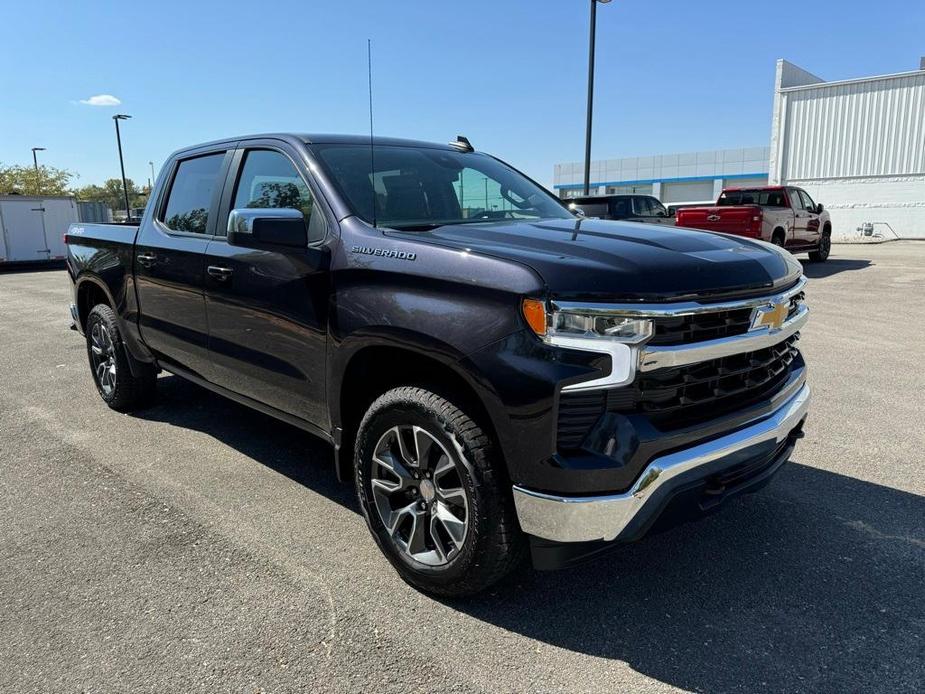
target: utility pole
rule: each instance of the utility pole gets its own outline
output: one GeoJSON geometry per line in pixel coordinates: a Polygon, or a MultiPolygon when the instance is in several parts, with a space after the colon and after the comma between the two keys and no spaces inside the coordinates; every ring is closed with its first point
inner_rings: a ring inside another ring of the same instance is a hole
{"type": "Polygon", "coordinates": [[[598,2],[605,4],[611,0],[591,0],[590,17],[589,53],[588,76],[586,128],[583,195],[589,195],[592,124],[593,98],[595,52],[596,6],[598,2]]]}
{"type": "Polygon", "coordinates": [[[125,175],[120,133],[119,121],[131,118],[131,115],[121,114],[117,114],[112,117],[114,121],[117,137],[117,142],[123,186],[124,198],[126,213],[126,223],[130,223],[131,215],[130,205],[126,179],[125,175]]]}
{"type": "Polygon", "coordinates": [[[43,147],[33,147],[31,149],[33,156],[35,173],[36,175],[35,190],[35,194],[38,195],[40,194],[41,173],[37,161],[37,151],[44,151],[47,149],[43,147]]]}

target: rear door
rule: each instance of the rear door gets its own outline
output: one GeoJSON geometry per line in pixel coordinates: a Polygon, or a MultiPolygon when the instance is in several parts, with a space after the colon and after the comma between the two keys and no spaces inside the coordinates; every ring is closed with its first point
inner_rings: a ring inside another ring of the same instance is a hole
{"type": "Polygon", "coordinates": [[[222,202],[222,227],[227,224],[228,210],[242,208],[292,208],[302,210],[308,227],[309,245],[303,248],[267,247],[259,249],[228,245],[223,231],[209,243],[206,255],[206,302],[210,331],[209,343],[216,383],[228,389],[321,426],[326,426],[324,382],[328,303],[330,292],[330,252],[326,244],[326,228],[334,228],[322,199],[297,151],[275,140],[250,142],[236,153],[222,202]]]}
{"type": "Polygon", "coordinates": [[[164,195],[142,224],[136,243],[134,265],[140,315],[139,326],[144,341],[166,366],[176,365],[206,379],[211,376],[204,292],[205,250],[216,227],[216,214],[226,174],[233,152],[233,147],[201,151],[173,162],[164,195]]]}

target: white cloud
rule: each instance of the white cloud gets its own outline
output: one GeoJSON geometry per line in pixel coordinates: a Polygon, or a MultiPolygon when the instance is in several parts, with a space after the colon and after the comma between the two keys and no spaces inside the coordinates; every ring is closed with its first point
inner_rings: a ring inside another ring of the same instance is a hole
{"type": "Polygon", "coordinates": [[[80,103],[92,106],[116,106],[121,104],[120,100],[114,96],[109,94],[100,94],[91,96],[87,99],[80,100],[80,103]]]}

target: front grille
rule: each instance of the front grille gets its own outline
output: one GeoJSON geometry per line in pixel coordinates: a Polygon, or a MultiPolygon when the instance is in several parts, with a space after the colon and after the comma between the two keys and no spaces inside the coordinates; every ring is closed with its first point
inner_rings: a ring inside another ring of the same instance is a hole
{"type": "Polygon", "coordinates": [[[671,430],[709,420],[765,399],[778,390],[788,378],[798,351],[796,345],[798,333],[772,347],[684,366],[640,374],[632,385],[622,388],[582,393],[564,393],[559,397],[558,444],[560,449],[573,449],[578,447],[604,412],[648,415],[653,424],[663,430],[671,430]]]}
{"type": "MultiPolygon", "coordinates": [[[[660,317],[653,319],[654,333],[648,344],[661,346],[685,344],[745,334],[749,330],[754,308],[737,308],[728,310],[671,317],[660,317]]],[[[789,316],[795,314],[804,298],[804,292],[799,292],[790,299],[789,316]]]]}

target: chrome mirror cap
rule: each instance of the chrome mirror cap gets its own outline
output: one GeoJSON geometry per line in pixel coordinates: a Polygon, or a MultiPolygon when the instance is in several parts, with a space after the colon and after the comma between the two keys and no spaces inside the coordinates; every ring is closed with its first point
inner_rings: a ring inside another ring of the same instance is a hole
{"type": "Polygon", "coordinates": [[[304,219],[304,215],[300,210],[289,208],[238,208],[230,211],[228,219],[227,230],[228,234],[253,234],[254,222],[259,219],[264,220],[274,219],[289,220],[304,219]]]}

